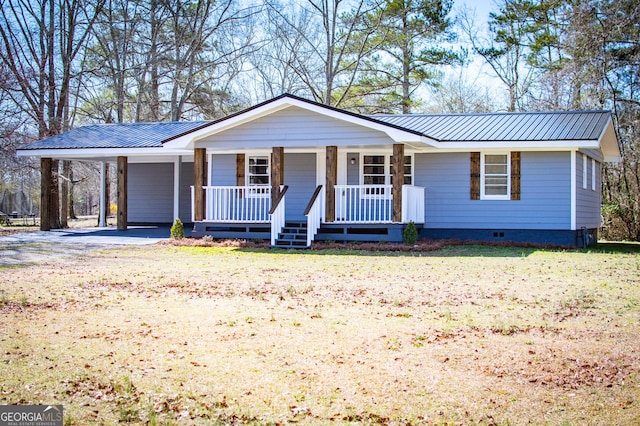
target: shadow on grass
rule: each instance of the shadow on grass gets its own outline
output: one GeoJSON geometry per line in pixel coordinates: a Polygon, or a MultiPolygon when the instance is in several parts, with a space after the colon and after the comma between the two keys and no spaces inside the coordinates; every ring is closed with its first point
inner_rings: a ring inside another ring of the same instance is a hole
{"type": "Polygon", "coordinates": [[[321,242],[314,243],[310,249],[302,248],[298,249],[288,248],[269,247],[268,243],[251,241],[233,241],[229,240],[201,244],[198,240],[188,239],[181,243],[173,242],[167,243],[176,246],[199,248],[225,248],[244,253],[321,256],[355,256],[376,257],[380,256],[401,257],[527,257],[536,252],[542,251],[553,252],[596,253],[615,254],[631,254],[640,253],[640,243],[612,242],[605,242],[593,245],[585,249],[547,245],[508,243],[493,243],[465,242],[457,240],[421,240],[416,246],[409,246],[397,243],[377,243],[357,242],[345,243],[333,242],[329,243],[321,242]]]}
{"type": "Polygon", "coordinates": [[[526,257],[541,249],[539,248],[496,246],[468,244],[462,245],[451,245],[445,244],[440,247],[428,249],[420,248],[413,250],[409,248],[403,248],[399,245],[394,247],[393,243],[379,245],[374,249],[369,247],[347,244],[342,247],[334,245],[330,247],[315,246],[310,249],[255,248],[237,247],[237,251],[249,253],[279,254],[288,255],[331,256],[394,257],[526,257]]]}
{"type": "Polygon", "coordinates": [[[586,252],[590,252],[610,254],[640,254],[640,243],[634,242],[601,242],[590,246],[582,251],[586,252]]]}

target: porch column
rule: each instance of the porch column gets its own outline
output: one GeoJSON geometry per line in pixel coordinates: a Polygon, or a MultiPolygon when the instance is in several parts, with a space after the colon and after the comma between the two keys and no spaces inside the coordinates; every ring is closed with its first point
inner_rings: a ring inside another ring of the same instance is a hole
{"type": "Polygon", "coordinates": [[[106,227],[106,219],[108,202],[106,200],[106,183],[107,175],[107,163],[101,160],[100,165],[100,187],[99,210],[99,220],[98,227],[106,227]]]}
{"type": "Polygon", "coordinates": [[[206,148],[195,148],[194,153],[194,221],[203,221],[205,217],[205,201],[206,194],[202,187],[206,185],[206,148]]]}
{"type": "Polygon", "coordinates": [[[127,230],[128,214],[128,158],[125,156],[118,156],[117,159],[117,230],[127,230]]]}
{"type": "Polygon", "coordinates": [[[404,181],[404,144],[393,144],[392,171],[392,178],[393,182],[392,187],[392,198],[393,202],[392,211],[392,221],[396,223],[402,222],[402,188],[404,181]]]}
{"type": "Polygon", "coordinates": [[[273,206],[278,197],[280,193],[280,188],[284,182],[283,178],[284,162],[284,147],[273,147],[271,157],[271,201],[273,206]]]}
{"type": "Polygon", "coordinates": [[[52,159],[43,157],[41,160],[41,192],[40,215],[40,230],[45,231],[51,231],[50,211],[51,207],[50,204],[52,180],[52,159]]]}
{"type": "Polygon", "coordinates": [[[325,221],[328,223],[335,221],[335,186],[337,182],[337,167],[338,157],[337,153],[338,149],[337,146],[326,146],[326,178],[325,209],[325,221]]]}

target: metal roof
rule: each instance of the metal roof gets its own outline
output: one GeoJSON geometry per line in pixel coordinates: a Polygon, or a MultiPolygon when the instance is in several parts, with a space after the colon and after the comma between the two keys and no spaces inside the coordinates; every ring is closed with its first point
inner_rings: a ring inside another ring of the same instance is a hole
{"type": "Polygon", "coordinates": [[[207,123],[206,121],[195,121],[191,122],[168,122],[92,125],[75,128],[62,134],[46,138],[29,144],[20,148],[24,150],[55,149],[102,148],[138,148],[161,147],[164,140],[174,135],[194,129],[207,123]]]}
{"type": "MultiPolygon", "coordinates": [[[[501,142],[576,141],[599,140],[610,119],[610,111],[575,111],[453,114],[361,115],[318,104],[316,105],[344,113],[347,121],[349,116],[358,117],[395,128],[424,136],[439,142],[501,142]]],[[[79,127],[62,134],[43,139],[24,146],[19,150],[62,149],[118,148],[139,148],[162,147],[163,143],[196,130],[226,120],[228,116],[221,120],[209,121],[143,123],[95,125],[79,127]]],[[[301,99],[290,95],[283,95],[261,105],[286,97],[301,99]]],[[[230,116],[240,115],[252,110],[252,108],[230,116]]]]}
{"type": "Polygon", "coordinates": [[[610,118],[610,111],[555,111],[551,112],[484,113],[474,114],[418,114],[396,115],[369,115],[370,118],[397,126],[417,131],[430,138],[442,142],[467,141],[487,142],[516,141],[590,140],[598,140],[602,134],[610,118]]]}

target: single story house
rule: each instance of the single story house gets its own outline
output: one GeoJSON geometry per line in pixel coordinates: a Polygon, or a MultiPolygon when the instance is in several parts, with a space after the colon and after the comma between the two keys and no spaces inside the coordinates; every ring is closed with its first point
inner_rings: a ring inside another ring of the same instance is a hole
{"type": "Polygon", "coordinates": [[[20,149],[18,155],[40,157],[44,171],[52,159],[90,161],[118,164],[118,227],[125,230],[128,224],[171,223],[175,217],[192,224],[194,236],[210,235],[221,238],[269,238],[273,246],[307,247],[315,240],[353,241],[401,241],[403,228],[411,221],[417,225],[420,237],[526,242],[583,246],[596,240],[601,221],[601,171],[603,162],[620,162],[620,152],[609,111],[566,111],[519,113],[362,115],[323,105],[287,93],[222,119],[212,121],[120,124],[84,126],[30,144],[20,149]]]}

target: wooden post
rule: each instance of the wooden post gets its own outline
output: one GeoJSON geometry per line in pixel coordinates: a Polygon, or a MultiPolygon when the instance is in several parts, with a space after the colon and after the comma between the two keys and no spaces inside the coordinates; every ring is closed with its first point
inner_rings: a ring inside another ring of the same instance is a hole
{"type": "Polygon", "coordinates": [[[124,156],[118,156],[117,159],[117,230],[127,230],[128,189],[128,158],[124,156]]]}
{"type": "Polygon", "coordinates": [[[402,222],[402,187],[404,183],[404,144],[393,144],[392,169],[392,198],[393,202],[392,211],[392,221],[396,223],[402,222]]]}
{"type": "Polygon", "coordinates": [[[280,188],[284,181],[283,177],[284,163],[284,147],[273,147],[271,157],[271,200],[273,206],[280,195],[280,188]]]}
{"type": "Polygon", "coordinates": [[[205,200],[206,194],[203,188],[206,184],[206,148],[195,148],[194,151],[194,221],[203,221],[205,217],[205,200]]]}
{"type": "Polygon", "coordinates": [[[326,170],[325,217],[325,221],[328,223],[335,221],[335,186],[337,182],[337,163],[338,159],[337,150],[338,150],[337,146],[326,146],[326,170]]]}
{"type": "Polygon", "coordinates": [[[49,201],[49,218],[50,229],[61,229],[60,218],[60,199],[59,176],[59,160],[51,159],[51,170],[50,175],[51,177],[49,193],[50,196],[49,201]]]}
{"type": "Polygon", "coordinates": [[[52,173],[52,159],[43,157],[41,160],[41,188],[40,223],[40,230],[45,231],[50,231],[51,227],[50,216],[50,200],[51,192],[50,194],[52,173]]]}

